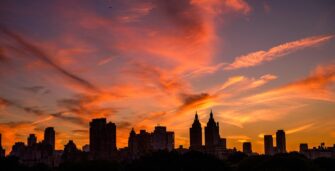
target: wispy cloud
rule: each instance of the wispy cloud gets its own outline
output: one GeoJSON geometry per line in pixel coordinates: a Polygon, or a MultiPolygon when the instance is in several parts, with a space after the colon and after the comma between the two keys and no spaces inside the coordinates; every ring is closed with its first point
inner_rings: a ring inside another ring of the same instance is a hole
{"type": "Polygon", "coordinates": [[[14,47],[16,46],[16,50],[21,53],[23,51],[22,50],[27,52],[25,53],[29,53],[36,57],[42,61],[55,69],[67,78],[82,86],[83,87],[89,89],[87,90],[99,91],[98,88],[88,81],[68,71],[59,65],[58,65],[41,49],[26,40],[21,36],[18,34],[11,31],[4,27],[0,27],[1,34],[3,34],[7,36],[13,40],[17,43],[14,47]]]}
{"type": "Polygon", "coordinates": [[[228,92],[231,94],[237,95],[243,92],[244,91],[257,88],[262,86],[270,82],[271,81],[276,80],[278,77],[276,75],[270,74],[266,74],[264,75],[263,75],[258,78],[251,77],[251,78],[244,76],[241,75],[229,77],[227,81],[226,81],[217,89],[215,94],[219,94],[223,92],[228,92]]]}
{"type": "Polygon", "coordinates": [[[270,101],[275,101],[293,99],[311,99],[329,101],[334,102],[334,93],[330,85],[333,85],[335,82],[335,64],[330,64],[328,65],[321,65],[317,67],[310,75],[305,78],[279,87],[268,91],[251,96],[245,98],[245,100],[250,102],[257,103],[264,103],[270,101]]]}
{"type": "Polygon", "coordinates": [[[271,61],[283,56],[290,54],[294,52],[308,47],[315,46],[316,46],[324,42],[328,41],[334,37],[333,35],[328,35],[326,36],[319,36],[309,37],[302,39],[278,45],[269,49],[270,50],[261,50],[237,57],[235,59],[232,63],[223,68],[226,70],[233,70],[235,69],[251,67],[262,64],[262,63],[271,61]]]}
{"type": "Polygon", "coordinates": [[[306,124],[298,127],[289,129],[290,130],[285,131],[286,134],[291,134],[303,131],[310,128],[315,124],[313,123],[309,123],[311,124],[306,124]]]}
{"type": "Polygon", "coordinates": [[[251,9],[250,5],[243,0],[226,0],[224,1],[227,6],[236,11],[243,12],[241,13],[246,14],[250,13],[252,8],[251,9]]]}

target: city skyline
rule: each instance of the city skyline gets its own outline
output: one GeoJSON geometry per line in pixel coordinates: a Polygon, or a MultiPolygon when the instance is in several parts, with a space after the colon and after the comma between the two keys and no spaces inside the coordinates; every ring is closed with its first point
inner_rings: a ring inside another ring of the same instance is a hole
{"type": "MultiPolygon", "coordinates": [[[[120,0],[42,1],[24,2],[17,0],[1,0],[0,5],[0,129],[2,144],[7,154],[14,143],[19,141],[26,142],[29,135],[34,134],[31,138],[31,142],[43,140],[45,127],[55,127],[55,149],[63,149],[70,139],[79,147],[89,143],[89,122],[95,118],[104,118],[116,124],[116,144],[118,148],[126,147],[131,129],[153,132],[156,125],[163,125],[174,132],[175,146],[189,147],[189,132],[196,112],[202,128],[202,143],[205,144],[205,127],[210,117],[209,112],[213,109],[219,133],[213,133],[213,142],[220,143],[220,138],[226,138],[228,148],[235,147],[242,152],[243,142],[252,142],[252,152],[264,153],[264,135],[272,135],[274,144],[276,144],[276,130],[285,130],[286,151],[299,151],[299,143],[308,143],[309,147],[318,146],[322,141],[327,145],[334,145],[335,133],[335,2],[331,0],[314,1],[310,0],[257,1],[243,0],[120,0]]],[[[52,130],[48,141],[53,142],[52,130]]],[[[246,143],[245,148],[250,146],[246,143]]]]}
{"type": "MultiPolygon", "coordinates": [[[[126,153],[127,157],[120,155],[124,158],[135,159],[141,156],[146,155],[159,150],[166,150],[170,152],[176,150],[182,150],[197,151],[214,155],[222,159],[222,156],[227,157],[226,155],[235,152],[240,151],[248,155],[259,155],[259,153],[252,150],[252,145],[251,141],[242,142],[241,150],[235,147],[228,147],[226,138],[221,136],[219,132],[219,122],[215,122],[213,111],[211,110],[209,114],[209,118],[207,124],[203,128],[203,132],[201,124],[198,119],[198,113],[196,112],[194,116],[194,121],[189,130],[189,141],[192,145],[185,149],[182,144],[176,147],[175,140],[175,135],[174,131],[167,131],[167,127],[158,125],[154,127],[153,133],[151,133],[144,129],[139,130],[138,135],[134,129],[135,128],[131,128],[128,139],[128,144],[124,147],[117,147],[117,138],[116,136],[117,128],[116,124],[111,121],[107,122],[106,118],[94,118],[89,123],[89,144],[85,144],[81,148],[83,152],[88,152],[92,160],[108,160],[116,158],[121,153],[126,153]]],[[[11,151],[7,151],[7,154],[1,150],[5,150],[2,145],[2,134],[0,133],[0,152],[6,155],[25,156],[19,149],[26,148],[31,148],[33,149],[39,146],[43,147],[39,150],[43,150],[43,148],[49,149],[53,151],[57,150],[64,154],[63,150],[70,154],[74,151],[81,151],[77,147],[74,141],[70,138],[62,149],[55,149],[56,133],[53,127],[48,127],[44,129],[44,138],[39,142],[36,135],[32,133],[27,136],[26,142],[22,141],[16,142],[12,145],[11,151]]],[[[303,154],[309,150],[318,150],[315,145],[312,149],[308,149],[308,143],[299,142],[299,150],[291,151],[287,150],[286,145],[286,134],[284,130],[280,129],[273,135],[264,135],[263,144],[264,152],[263,154],[272,156],[272,155],[280,153],[299,152],[303,154]],[[273,137],[276,140],[274,144],[273,137]]],[[[319,142],[322,144],[317,148],[328,149],[324,142],[319,142]]],[[[331,148],[335,148],[335,144],[333,144],[331,148]]],[[[308,156],[308,153],[304,154],[308,156]]],[[[78,154],[78,156],[83,156],[78,154]]]]}

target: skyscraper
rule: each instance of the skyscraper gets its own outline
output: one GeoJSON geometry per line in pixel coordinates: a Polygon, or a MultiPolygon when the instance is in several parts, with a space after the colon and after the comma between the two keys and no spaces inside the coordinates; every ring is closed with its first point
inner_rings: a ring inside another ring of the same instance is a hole
{"type": "Polygon", "coordinates": [[[286,141],[285,134],[284,130],[278,130],[276,133],[276,138],[277,152],[280,153],[286,153],[286,141]]]}
{"type": "Polygon", "coordinates": [[[243,153],[250,154],[252,153],[252,147],[251,142],[244,142],[243,145],[243,153]]]}
{"type": "Polygon", "coordinates": [[[201,148],[202,144],[202,130],[201,125],[198,119],[198,115],[196,112],[195,117],[195,118],[191,128],[190,129],[190,149],[197,149],[201,148]]]}
{"type": "Polygon", "coordinates": [[[49,127],[45,129],[44,136],[44,140],[43,142],[47,144],[51,145],[52,149],[55,150],[55,132],[53,127],[49,127]]]}
{"type": "Polygon", "coordinates": [[[211,110],[210,115],[210,117],[206,127],[205,128],[205,146],[211,148],[209,147],[214,147],[220,144],[219,126],[219,123],[216,123],[213,117],[213,114],[211,110]]]}
{"type": "Polygon", "coordinates": [[[27,139],[27,143],[29,147],[30,147],[37,143],[37,136],[36,138],[35,134],[30,134],[28,138],[27,139]]]}
{"type": "Polygon", "coordinates": [[[274,153],[273,143],[273,139],[272,135],[264,135],[264,149],[265,155],[273,155],[274,153]]]}
{"type": "Polygon", "coordinates": [[[110,159],[117,149],[116,144],[116,126],[115,124],[111,122],[107,123],[105,118],[100,118],[96,119],[93,119],[90,123],[90,152],[91,156],[95,159],[110,159]]]}

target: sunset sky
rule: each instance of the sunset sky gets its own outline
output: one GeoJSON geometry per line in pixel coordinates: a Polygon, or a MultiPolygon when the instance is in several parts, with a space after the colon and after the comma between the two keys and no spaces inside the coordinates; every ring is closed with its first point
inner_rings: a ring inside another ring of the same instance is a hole
{"type": "Polygon", "coordinates": [[[80,147],[88,143],[89,121],[93,118],[104,117],[117,124],[117,141],[118,149],[127,146],[128,137],[132,126],[138,133],[141,128],[151,132],[157,124],[162,125],[175,132],[175,145],[189,147],[189,130],[197,110],[203,128],[207,122],[212,108],[214,117],[220,124],[220,136],[227,138],[227,147],[241,149],[243,141],[251,141],[253,150],[263,154],[263,134],[274,134],[279,129],[285,129],[288,151],[298,150],[299,143],[308,143],[310,147],[319,145],[323,141],[329,146],[335,145],[335,0],[153,0],[57,0],[52,1],[38,0],[31,1],[9,0],[1,0],[0,5],[0,130],[7,155],[15,141],[25,141],[30,133],[37,133],[38,141],[42,140],[44,128],[52,125],[56,129],[56,148],[61,150],[70,138],[80,147]]]}

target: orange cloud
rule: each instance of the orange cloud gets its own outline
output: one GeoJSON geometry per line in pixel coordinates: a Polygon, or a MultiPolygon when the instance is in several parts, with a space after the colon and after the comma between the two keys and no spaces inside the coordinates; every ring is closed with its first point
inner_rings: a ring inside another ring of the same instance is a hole
{"type": "Polygon", "coordinates": [[[309,47],[318,45],[329,40],[333,38],[333,35],[329,35],[327,36],[319,36],[309,37],[295,41],[289,42],[273,47],[270,49],[266,51],[263,50],[254,52],[244,55],[235,58],[234,62],[228,65],[223,69],[227,70],[232,70],[242,68],[250,67],[262,64],[262,63],[274,60],[278,58],[292,53],[298,50],[300,50],[309,47]]]}
{"type": "Polygon", "coordinates": [[[314,124],[315,123],[312,123],[304,125],[294,128],[290,129],[285,131],[286,134],[291,134],[303,131],[307,129],[312,127],[314,124]]]}
{"type": "Polygon", "coordinates": [[[245,100],[259,103],[265,103],[266,101],[281,100],[294,99],[292,98],[299,99],[311,99],[329,101],[334,101],[335,99],[334,91],[331,89],[330,85],[333,85],[335,81],[335,67],[334,63],[329,65],[321,65],[316,68],[307,78],[300,80],[294,82],[275,89],[271,90],[255,95],[245,98],[245,100]]]}
{"type": "Polygon", "coordinates": [[[231,94],[237,95],[244,91],[252,89],[257,88],[266,84],[269,82],[274,80],[277,79],[277,76],[270,74],[265,74],[267,75],[263,75],[259,78],[250,78],[243,76],[237,76],[229,77],[227,81],[223,83],[221,87],[217,90],[216,89],[216,94],[220,94],[220,92],[225,91],[223,92],[228,92],[231,94]]]}
{"type": "Polygon", "coordinates": [[[236,11],[241,12],[244,14],[246,14],[250,13],[251,9],[251,7],[243,0],[228,0],[224,1],[226,5],[227,6],[236,11]]]}

